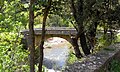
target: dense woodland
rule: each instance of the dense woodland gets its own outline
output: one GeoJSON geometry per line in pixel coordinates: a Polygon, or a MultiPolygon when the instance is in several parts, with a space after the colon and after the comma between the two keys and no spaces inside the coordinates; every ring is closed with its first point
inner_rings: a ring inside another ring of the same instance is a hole
{"type": "Polygon", "coordinates": [[[17,71],[34,72],[37,70],[40,72],[42,72],[42,68],[43,58],[43,52],[44,46],[43,48],[45,37],[46,28],[49,27],[72,27],[76,29],[77,33],[75,36],[70,35],[71,37],[71,43],[74,49],[74,55],[78,58],[80,58],[86,55],[86,56],[90,54],[94,53],[100,50],[101,48],[120,41],[120,35],[117,34],[120,28],[120,0],[0,0],[0,72],[12,72],[17,71]],[[38,48],[39,48],[39,64],[35,64],[35,52],[36,48],[34,43],[35,41],[34,32],[34,28],[42,28],[42,35],[40,44],[38,48]],[[20,33],[20,31],[25,29],[29,29],[29,34],[30,44],[28,45],[29,49],[25,50],[23,45],[21,42],[22,37],[23,37],[20,33]],[[81,53],[79,44],[80,46],[81,44],[82,51],[83,49],[84,54],[81,53]]]}

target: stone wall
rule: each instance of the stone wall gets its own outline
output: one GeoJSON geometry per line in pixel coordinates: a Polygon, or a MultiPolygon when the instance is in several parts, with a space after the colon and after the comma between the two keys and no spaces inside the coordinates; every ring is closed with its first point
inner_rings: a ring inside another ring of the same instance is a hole
{"type": "Polygon", "coordinates": [[[114,44],[106,48],[105,48],[99,52],[95,54],[90,54],[92,55],[86,56],[85,59],[84,57],[82,62],[80,62],[78,61],[71,65],[67,66],[63,72],[109,72],[107,71],[108,67],[108,66],[112,59],[116,59],[120,60],[120,43],[115,43],[117,44],[114,44]]]}

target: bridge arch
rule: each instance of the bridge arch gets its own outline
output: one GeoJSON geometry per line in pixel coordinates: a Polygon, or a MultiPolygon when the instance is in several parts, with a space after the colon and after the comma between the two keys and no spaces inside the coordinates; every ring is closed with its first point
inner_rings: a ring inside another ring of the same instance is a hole
{"type": "MultiPolygon", "coordinates": [[[[73,36],[77,33],[76,29],[72,28],[62,27],[50,27],[52,28],[47,28],[46,31],[45,39],[52,37],[58,37],[62,38],[66,40],[70,43],[71,43],[71,40],[70,35],[74,35],[73,36]]],[[[40,28],[38,29],[34,29],[35,33],[35,45],[38,46],[39,46],[41,38],[42,29],[40,28]]],[[[24,37],[27,41],[28,46],[29,44],[29,30],[24,30],[20,32],[24,35],[24,37]]]]}
{"type": "MultiPolygon", "coordinates": [[[[45,41],[50,38],[56,37],[64,39],[71,44],[71,39],[69,35],[46,35],[45,37],[45,41]]],[[[38,46],[39,46],[41,38],[41,35],[35,35],[35,45],[38,46]]]]}

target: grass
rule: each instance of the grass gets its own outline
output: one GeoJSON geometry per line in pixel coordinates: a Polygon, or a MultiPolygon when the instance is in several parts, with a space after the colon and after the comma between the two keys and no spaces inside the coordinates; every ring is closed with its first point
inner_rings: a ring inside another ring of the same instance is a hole
{"type": "Polygon", "coordinates": [[[69,64],[73,64],[77,59],[78,58],[74,55],[72,49],[69,53],[69,55],[67,61],[68,66],[69,64]]]}
{"type": "Polygon", "coordinates": [[[109,72],[120,72],[120,61],[115,59],[113,60],[112,61],[109,66],[108,69],[109,72]]]}
{"type": "Polygon", "coordinates": [[[120,34],[117,34],[117,37],[116,42],[120,42],[120,34]]]}
{"type": "Polygon", "coordinates": [[[104,48],[104,50],[109,51],[114,51],[116,49],[112,48],[104,48]]]}
{"type": "Polygon", "coordinates": [[[83,58],[77,58],[75,55],[74,50],[70,50],[69,55],[67,61],[67,65],[73,64],[73,63],[77,61],[81,62],[85,60],[84,56],[83,58]]]}

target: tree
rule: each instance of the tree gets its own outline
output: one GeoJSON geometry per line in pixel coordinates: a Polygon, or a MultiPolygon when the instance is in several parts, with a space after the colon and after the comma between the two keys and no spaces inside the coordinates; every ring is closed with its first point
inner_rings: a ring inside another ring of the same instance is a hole
{"type": "Polygon", "coordinates": [[[42,32],[41,40],[39,49],[40,51],[39,50],[40,54],[39,52],[40,59],[39,62],[39,66],[38,69],[39,67],[39,72],[42,72],[42,68],[43,58],[43,52],[44,46],[43,48],[45,37],[45,31],[47,30],[45,30],[47,15],[48,17],[49,12],[52,2],[52,0],[48,0],[48,4],[45,8],[44,13],[43,17],[44,15],[43,19],[42,32]]]}
{"type": "Polygon", "coordinates": [[[64,19],[63,20],[61,16],[52,14],[50,15],[49,16],[46,22],[47,22],[47,26],[50,27],[69,27],[69,23],[67,23],[64,19]]]}
{"type": "MultiPolygon", "coordinates": [[[[104,31],[104,35],[103,36],[105,41],[106,39],[106,42],[109,42],[109,46],[112,42],[113,43],[115,34],[114,30],[119,28],[119,24],[120,18],[118,17],[119,15],[120,14],[119,9],[116,9],[120,7],[118,0],[113,0],[115,1],[111,0],[102,0],[100,1],[93,1],[95,2],[91,5],[93,6],[88,6],[87,8],[87,12],[86,10],[87,14],[89,11],[89,15],[88,15],[89,17],[87,18],[89,23],[91,20],[91,25],[89,25],[89,26],[88,30],[89,28],[88,34],[90,35],[91,41],[93,41],[94,41],[94,42],[92,42],[93,44],[94,45],[95,45],[95,39],[97,27],[98,26],[102,27],[104,31]],[[110,34],[107,33],[110,32],[110,34]],[[118,15],[116,15],[117,13],[118,15]]],[[[89,4],[91,3],[87,3],[85,4],[89,4]]],[[[85,2],[90,1],[88,0],[85,2]]]]}
{"type": "MultiPolygon", "coordinates": [[[[98,1],[94,0],[85,0],[84,3],[84,13],[85,17],[84,20],[85,18],[84,23],[85,23],[84,25],[86,32],[86,36],[91,47],[92,47],[93,49],[96,44],[95,40],[96,41],[97,41],[95,37],[97,33],[98,28],[97,30],[98,25],[100,27],[102,28],[98,30],[104,30],[103,38],[102,36],[101,39],[102,37],[104,41],[101,42],[104,42],[105,40],[105,44],[104,45],[108,43],[109,46],[115,39],[115,37],[114,39],[115,34],[114,30],[119,28],[119,24],[120,18],[118,16],[120,14],[119,9],[115,9],[120,7],[119,4],[118,0],[96,0],[98,1]],[[117,13],[118,15],[116,15],[117,13]],[[109,32],[111,33],[108,33],[109,32]]],[[[98,39],[100,39],[99,37],[98,39]]]]}
{"type": "Polygon", "coordinates": [[[35,72],[35,44],[33,43],[35,43],[34,30],[34,8],[33,10],[34,4],[34,0],[30,0],[29,14],[29,42],[30,40],[28,47],[29,45],[30,55],[30,72],[35,72]]]}
{"type": "MultiPolygon", "coordinates": [[[[77,0],[76,5],[76,7],[74,2],[75,1],[71,0],[71,6],[73,14],[75,20],[77,25],[76,24],[77,28],[76,26],[78,32],[77,33],[75,37],[74,36],[74,40],[78,41],[78,38],[80,38],[80,43],[84,53],[85,53],[85,55],[91,54],[90,53],[90,51],[87,46],[85,34],[83,23],[84,19],[84,17],[83,13],[84,15],[83,11],[83,7],[84,3],[83,5],[83,0],[77,0]]],[[[80,47],[75,48],[78,50],[80,50],[78,48],[80,47]]],[[[77,42],[76,41],[76,43],[77,43],[77,42]]],[[[80,53],[79,52],[79,54],[80,54],[80,53]]]]}

